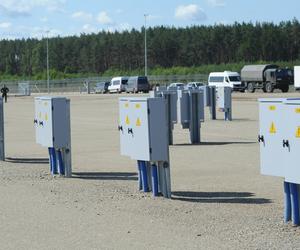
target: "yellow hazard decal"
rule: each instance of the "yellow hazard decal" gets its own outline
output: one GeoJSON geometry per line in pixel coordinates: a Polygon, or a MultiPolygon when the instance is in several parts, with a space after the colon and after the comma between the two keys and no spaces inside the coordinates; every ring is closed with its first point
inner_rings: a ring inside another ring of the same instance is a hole
{"type": "Polygon", "coordinates": [[[127,103],[125,103],[124,107],[127,108],[129,107],[129,104],[127,103]]]}
{"type": "Polygon", "coordinates": [[[139,109],[141,107],[140,104],[136,104],[135,107],[135,108],[139,109]]]}
{"type": "Polygon", "coordinates": [[[128,126],[130,123],[130,121],[128,116],[127,114],[125,121],[125,122],[128,126]]]}
{"type": "Polygon", "coordinates": [[[300,108],[295,108],[295,112],[298,113],[300,113],[300,108]]]}
{"type": "Polygon", "coordinates": [[[141,122],[140,118],[137,118],[136,122],[136,126],[141,126],[141,122]]]}
{"type": "Polygon", "coordinates": [[[300,126],[298,126],[296,130],[296,135],[295,133],[296,138],[300,138],[300,126]]]}
{"type": "Polygon", "coordinates": [[[46,112],[45,117],[45,121],[48,121],[48,114],[46,112]]]}
{"type": "Polygon", "coordinates": [[[44,106],[47,106],[48,104],[48,102],[44,102],[44,106]]]}
{"type": "Polygon", "coordinates": [[[276,110],[276,106],[272,105],[270,106],[269,107],[270,112],[271,111],[275,111],[276,110]]]}
{"type": "Polygon", "coordinates": [[[270,134],[275,134],[276,132],[276,127],[274,123],[275,122],[272,122],[269,130],[270,134]]]}

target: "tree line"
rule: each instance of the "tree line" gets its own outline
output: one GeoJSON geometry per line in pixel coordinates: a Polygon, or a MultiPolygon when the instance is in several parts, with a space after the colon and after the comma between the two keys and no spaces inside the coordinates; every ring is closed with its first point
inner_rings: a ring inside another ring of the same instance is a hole
{"type": "MultiPolygon", "coordinates": [[[[256,23],[236,23],[229,25],[194,26],[183,28],[167,27],[161,26],[147,28],[148,65],[150,69],[185,67],[196,67],[207,65],[233,64],[243,62],[255,62],[259,61],[272,62],[277,61],[292,62],[300,59],[300,22],[296,19],[275,24],[270,22],[256,23]]],[[[100,75],[117,70],[129,72],[140,71],[144,68],[144,28],[140,30],[133,29],[128,31],[110,33],[102,31],[96,34],[82,34],[78,36],[49,38],[49,58],[51,71],[66,74],[85,74],[100,75]]],[[[17,40],[0,40],[0,75],[10,75],[30,77],[39,76],[44,79],[46,67],[46,39],[21,39],[17,40]]]]}

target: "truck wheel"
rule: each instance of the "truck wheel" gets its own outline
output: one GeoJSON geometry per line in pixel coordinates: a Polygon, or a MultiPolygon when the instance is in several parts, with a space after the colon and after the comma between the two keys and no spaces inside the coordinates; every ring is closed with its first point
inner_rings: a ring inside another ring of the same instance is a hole
{"type": "Polygon", "coordinates": [[[274,88],[272,84],[273,83],[267,82],[265,86],[266,92],[268,93],[272,93],[274,90],[274,88]]]}
{"type": "Polygon", "coordinates": [[[288,92],[289,88],[289,85],[285,85],[287,86],[283,86],[281,89],[282,92],[284,93],[288,92]]]}
{"type": "Polygon", "coordinates": [[[265,87],[265,85],[262,89],[265,94],[267,92],[265,87]]]}
{"type": "Polygon", "coordinates": [[[247,91],[250,93],[254,93],[255,92],[255,88],[253,83],[249,82],[251,83],[248,83],[247,87],[247,91]]]}

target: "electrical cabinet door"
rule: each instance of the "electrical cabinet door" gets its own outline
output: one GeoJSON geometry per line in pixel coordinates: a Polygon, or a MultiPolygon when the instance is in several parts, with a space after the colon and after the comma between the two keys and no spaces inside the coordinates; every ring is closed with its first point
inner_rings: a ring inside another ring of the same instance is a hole
{"type": "Polygon", "coordinates": [[[53,134],[52,113],[52,102],[51,98],[36,98],[36,103],[35,101],[36,107],[36,117],[35,122],[37,122],[36,125],[36,142],[41,145],[47,147],[53,147],[53,134]]]}
{"type": "Polygon", "coordinates": [[[167,119],[166,115],[167,109],[166,100],[157,98],[148,99],[148,106],[149,110],[148,114],[149,120],[149,127],[150,149],[150,161],[169,161],[169,151],[168,130],[167,119]]]}
{"type": "Polygon", "coordinates": [[[130,138],[132,135],[128,133],[128,130],[131,125],[133,121],[133,118],[129,116],[131,115],[130,110],[130,103],[128,99],[126,98],[120,98],[119,101],[119,124],[120,142],[120,151],[121,155],[128,156],[130,156],[130,151],[132,147],[131,145],[132,139],[130,138]]]}
{"type": "Polygon", "coordinates": [[[148,105],[147,98],[143,98],[137,99],[132,98],[130,101],[130,117],[132,117],[131,123],[129,127],[129,135],[131,139],[130,144],[132,148],[131,152],[131,158],[137,160],[150,161],[150,150],[151,150],[149,138],[149,132],[148,109],[148,105]]]}
{"type": "Polygon", "coordinates": [[[286,127],[282,144],[282,146],[284,153],[284,164],[283,166],[285,170],[285,175],[286,181],[293,183],[300,184],[300,100],[286,100],[284,107],[284,111],[286,119],[284,119],[286,127]]]}
{"type": "Polygon", "coordinates": [[[35,100],[35,116],[34,120],[36,133],[36,142],[41,145],[47,147],[61,148],[67,146],[70,140],[70,131],[69,121],[70,117],[67,111],[68,109],[69,102],[66,98],[62,97],[36,97],[35,100]]]}
{"type": "Polygon", "coordinates": [[[189,107],[190,109],[189,102],[189,95],[187,92],[183,91],[178,91],[178,117],[183,128],[189,128],[190,116],[190,112],[189,107]]]}
{"type": "Polygon", "coordinates": [[[260,143],[260,158],[261,174],[266,175],[285,177],[284,165],[282,141],[283,141],[283,130],[286,123],[285,119],[283,119],[283,99],[279,98],[270,98],[268,99],[259,99],[259,117],[260,131],[259,135],[260,143]]]}

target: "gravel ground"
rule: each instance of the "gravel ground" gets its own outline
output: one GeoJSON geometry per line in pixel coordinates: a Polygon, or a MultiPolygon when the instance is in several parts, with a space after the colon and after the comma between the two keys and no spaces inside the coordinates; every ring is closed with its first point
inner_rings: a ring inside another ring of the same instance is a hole
{"type": "Polygon", "coordinates": [[[175,125],[174,145],[170,147],[172,186],[172,199],[153,198],[151,193],[140,193],[137,189],[136,163],[128,158],[120,156],[117,126],[118,116],[118,95],[68,95],[71,99],[73,171],[73,178],[68,179],[50,176],[46,150],[35,143],[33,120],[33,97],[10,98],[5,106],[6,162],[0,164],[0,249],[7,249],[300,249],[300,228],[283,223],[283,180],[279,178],[263,176],[259,174],[259,146],[257,142],[258,126],[258,97],[279,96],[297,96],[296,93],[281,94],[275,93],[271,95],[259,93],[251,94],[235,93],[233,101],[233,122],[221,121],[222,114],[218,112],[218,120],[211,121],[206,109],[206,120],[201,129],[202,144],[198,145],[188,145],[188,132],[175,125]]]}

